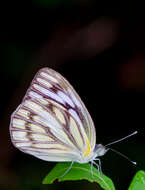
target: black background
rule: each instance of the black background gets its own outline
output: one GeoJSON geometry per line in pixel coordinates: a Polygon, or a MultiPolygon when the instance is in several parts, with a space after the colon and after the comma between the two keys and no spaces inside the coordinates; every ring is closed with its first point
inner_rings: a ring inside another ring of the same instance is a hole
{"type": "Polygon", "coordinates": [[[137,130],[137,135],[121,143],[111,146],[126,155],[138,163],[136,167],[123,158],[110,151],[102,159],[102,169],[104,173],[112,179],[115,185],[118,190],[127,189],[134,174],[139,170],[145,168],[144,133],[145,84],[145,16],[142,3],[135,1],[122,1],[121,3],[110,1],[107,3],[104,1],[99,2],[93,1],[57,1],[34,0],[32,1],[14,1],[1,4],[1,37],[0,74],[1,88],[0,97],[1,101],[0,106],[0,145],[1,149],[0,154],[0,189],[5,190],[15,190],[20,189],[24,190],[62,189],[72,189],[76,188],[85,189],[97,189],[96,184],[90,184],[84,181],[74,182],[56,183],[52,185],[42,185],[41,181],[54,165],[56,163],[45,162],[20,152],[12,146],[9,135],[9,129],[10,115],[19,104],[35,73],[41,68],[47,66],[56,70],[66,77],[76,90],[86,105],[94,121],[96,127],[97,143],[106,144],[131,133],[137,130]]]}

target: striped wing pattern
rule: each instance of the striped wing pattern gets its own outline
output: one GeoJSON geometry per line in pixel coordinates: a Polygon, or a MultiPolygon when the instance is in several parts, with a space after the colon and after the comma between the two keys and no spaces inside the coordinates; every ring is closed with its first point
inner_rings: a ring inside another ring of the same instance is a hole
{"type": "Polygon", "coordinates": [[[10,131],[13,144],[22,151],[29,154],[33,155],[41,159],[49,161],[75,161],[81,156],[88,156],[89,153],[94,150],[95,145],[96,141],[95,131],[93,122],[87,110],[79,97],[73,88],[68,82],[67,80],[54,70],[47,68],[43,68],[37,73],[28,89],[24,98],[22,102],[14,112],[11,117],[10,131]]]}

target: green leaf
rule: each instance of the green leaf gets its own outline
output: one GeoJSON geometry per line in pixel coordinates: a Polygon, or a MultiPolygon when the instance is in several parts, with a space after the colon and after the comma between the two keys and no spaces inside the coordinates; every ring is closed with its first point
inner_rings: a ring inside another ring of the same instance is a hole
{"type": "Polygon", "coordinates": [[[43,184],[52,184],[57,178],[59,182],[60,182],[68,180],[83,180],[83,179],[87,180],[91,182],[95,182],[99,184],[103,189],[108,190],[115,190],[114,184],[113,184],[112,180],[103,174],[98,172],[98,171],[94,166],[93,169],[93,177],[91,171],[91,166],[89,163],[85,164],[74,163],[71,169],[64,175],[65,171],[69,168],[71,163],[67,162],[62,162],[64,163],[58,163],[43,180],[43,184]]]}
{"type": "Polygon", "coordinates": [[[141,170],[139,171],[138,171],[134,177],[128,190],[145,190],[145,172],[141,170]]]}

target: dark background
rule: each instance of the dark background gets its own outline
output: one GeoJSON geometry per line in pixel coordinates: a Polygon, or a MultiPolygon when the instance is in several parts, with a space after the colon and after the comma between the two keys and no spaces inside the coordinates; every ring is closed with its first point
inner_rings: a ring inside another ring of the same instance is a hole
{"type": "Polygon", "coordinates": [[[20,1],[15,1],[10,2],[5,1],[5,4],[1,4],[0,27],[1,52],[0,59],[0,82],[1,86],[0,97],[1,102],[0,105],[0,190],[24,190],[69,189],[79,188],[84,190],[91,189],[97,189],[97,185],[83,181],[75,182],[56,183],[52,185],[41,185],[42,180],[45,176],[56,163],[46,162],[25,154],[15,149],[10,141],[9,130],[10,115],[20,103],[35,73],[41,68],[47,66],[56,70],[66,77],[74,87],[86,105],[94,121],[96,127],[97,143],[106,144],[131,133],[137,130],[137,135],[121,143],[111,146],[126,155],[138,163],[136,167],[123,158],[110,151],[102,159],[102,169],[105,174],[112,179],[116,186],[117,190],[127,189],[134,174],[141,169],[145,169],[145,152],[144,148],[145,142],[144,136],[145,114],[145,19],[144,6],[138,1],[122,1],[122,3],[110,1],[107,4],[105,1],[97,2],[93,0],[81,0],[77,1],[53,0],[48,1],[44,0],[20,1]]]}

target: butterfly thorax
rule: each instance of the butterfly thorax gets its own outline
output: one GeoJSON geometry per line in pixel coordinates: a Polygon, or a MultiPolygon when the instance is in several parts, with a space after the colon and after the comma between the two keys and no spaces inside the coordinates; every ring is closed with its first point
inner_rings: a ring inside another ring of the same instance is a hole
{"type": "Polygon", "coordinates": [[[101,144],[96,144],[96,145],[93,151],[89,151],[91,152],[87,155],[84,155],[84,154],[80,156],[80,157],[77,161],[77,162],[82,163],[87,163],[92,161],[95,160],[96,157],[99,157],[104,155],[108,150],[109,149],[107,149],[101,144]]]}

